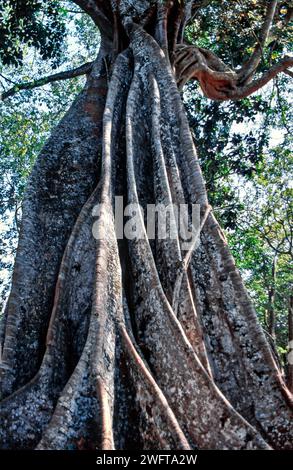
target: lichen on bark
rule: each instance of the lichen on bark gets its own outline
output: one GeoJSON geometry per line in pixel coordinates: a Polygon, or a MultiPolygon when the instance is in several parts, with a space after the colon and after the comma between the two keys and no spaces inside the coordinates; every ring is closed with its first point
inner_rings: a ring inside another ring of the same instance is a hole
{"type": "Polygon", "coordinates": [[[290,424],[292,399],[273,357],[221,230],[209,206],[205,186],[177,84],[173,61],[180,32],[191,13],[193,2],[158,2],[121,0],[120,2],[77,1],[100,25],[103,40],[100,53],[91,70],[84,89],[53,134],[36,163],[31,176],[24,203],[23,219],[11,293],[3,326],[1,374],[0,443],[2,448],[72,449],[271,449],[288,449],[293,445],[290,424]],[[181,240],[148,240],[143,213],[138,214],[142,239],[116,240],[114,213],[114,196],[124,196],[126,203],[139,203],[143,208],[149,203],[200,204],[202,223],[199,246],[191,253],[187,265],[181,240]],[[103,33],[107,21],[114,25],[113,40],[103,33]],[[175,29],[167,22],[171,12],[180,21],[175,29]],[[95,220],[93,208],[101,203],[100,215],[95,220]],[[94,222],[99,234],[97,241],[91,234],[94,222]]]}

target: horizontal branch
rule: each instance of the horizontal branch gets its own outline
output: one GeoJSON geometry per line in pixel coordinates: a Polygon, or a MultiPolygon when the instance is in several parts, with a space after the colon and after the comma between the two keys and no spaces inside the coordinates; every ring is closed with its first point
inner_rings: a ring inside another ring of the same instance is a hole
{"type": "Polygon", "coordinates": [[[284,72],[292,76],[292,72],[288,69],[293,66],[293,57],[286,56],[266,72],[259,78],[245,85],[242,84],[237,73],[225,65],[216,55],[205,49],[192,46],[179,45],[176,50],[176,56],[174,62],[178,87],[182,89],[186,82],[191,79],[198,79],[203,92],[208,98],[222,101],[227,100],[238,100],[247,97],[264,86],[278,74],[284,72]]]}
{"type": "Polygon", "coordinates": [[[246,97],[257,91],[264,86],[281,72],[289,73],[292,77],[292,73],[288,69],[293,66],[293,57],[285,57],[272,67],[259,78],[253,81],[246,86],[237,88],[237,90],[228,97],[226,99],[238,100],[246,97]]]}
{"type": "Polygon", "coordinates": [[[29,82],[25,82],[16,84],[11,88],[0,95],[0,99],[3,101],[8,98],[23,90],[29,90],[46,85],[46,84],[58,81],[69,79],[90,73],[93,64],[92,62],[88,62],[76,68],[54,74],[29,82]]]}

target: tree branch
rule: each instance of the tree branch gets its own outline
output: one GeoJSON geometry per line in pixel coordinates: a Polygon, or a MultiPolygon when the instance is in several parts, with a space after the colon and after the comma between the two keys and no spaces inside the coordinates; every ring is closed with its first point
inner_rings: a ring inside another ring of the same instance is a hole
{"type": "Polygon", "coordinates": [[[291,77],[292,79],[293,77],[293,72],[289,70],[284,70],[283,72],[287,75],[291,77]]]}
{"type": "Polygon", "coordinates": [[[197,12],[203,8],[207,7],[212,1],[213,0],[201,0],[193,2],[191,9],[192,20],[196,16],[197,12]]]}
{"type": "Polygon", "coordinates": [[[273,20],[275,15],[278,0],[271,0],[268,6],[264,22],[259,36],[258,41],[253,53],[249,59],[242,67],[238,73],[238,77],[240,82],[245,83],[248,81],[255,71],[259,64],[262,56],[262,51],[268,38],[273,20]]]}
{"type": "Polygon", "coordinates": [[[16,82],[5,76],[1,73],[0,72],[0,77],[1,77],[6,81],[12,84],[16,85],[16,82]]]}
{"type": "Polygon", "coordinates": [[[11,88],[0,95],[0,99],[3,101],[9,97],[13,96],[18,92],[22,90],[29,90],[54,82],[68,79],[76,77],[90,73],[93,63],[89,62],[84,64],[77,68],[58,73],[38,79],[33,81],[16,84],[11,88]]]}
{"type": "Polygon", "coordinates": [[[215,54],[205,49],[192,46],[179,45],[176,50],[176,55],[174,63],[176,71],[176,75],[178,86],[181,90],[188,80],[193,78],[198,80],[204,93],[208,98],[218,100],[238,100],[246,97],[253,93],[265,85],[277,75],[282,72],[287,72],[291,73],[288,69],[293,66],[293,57],[285,57],[272,67],[259,78],[245,85],[239,82],[238,74],[221,61],[215,54]]]}
{"type": "Polygon", "coordinates": [[[285,57],[263,74],[260,78],[255,80],[247,85],[243,87],[238,87],[236,91],[232,93],[230,97],[226,98],[227,99],[238,100],[246,97],[250,95],[258,90],[264,86],[281,72],[288,73],[288,71],[291,77],[293,73],[286,69],[293,67],[293,57],[285,57]]]}
{"type": "Polygon", "coordinates": [[[103,33],[106,37],[111,38],[112,36],[113,30],[111,22],[107,15],[105,11],[104,5],[100,4],[105,2],[90,0],[72,0],[75,4],[79,6],[84,12],[88,14],[103,33]]]}

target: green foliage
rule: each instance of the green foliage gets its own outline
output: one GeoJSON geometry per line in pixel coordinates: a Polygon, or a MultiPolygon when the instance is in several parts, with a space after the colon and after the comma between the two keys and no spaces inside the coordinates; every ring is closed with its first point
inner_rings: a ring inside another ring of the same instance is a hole
{"type": "MultiPolygon", "coordinates": [[[[237,102],[222,103],[210,101],[202,95],[196,82],[188,84],[184,91],[185,104],[206,181],[210,201],[218,218],[225,230],[237,264],[245,280],[264,328],[268,330],[269,292],[273,287],[276,293],[273,307],[276,314],[276,339],[279,352],[283,354],[287,350],[288,334],[287,324],[288,300],[292,287],[292,234],[293,230],[292,207],[292,102],[290,98],[291,78],[281,75],[256,95],[237,102]],[[272,268],[276,260],[276,275],[274,279],[272,268]]],[[[191,43],[212,50],[229,65],[237,69],[252,53],[260,29],[264,11],[264,2],[243,1],[233,2],[233,7],[229,1],[213,2],[198,14],[186,32],[186,39],[191,43]]],[[[293,28],[284,28],[283,22],[290,4],[284,2],[277,11],[277,19],[260,64],[259,72],[266,69],[290,50],[289,35],[293,28]]]]}
{"type": "MultiPolygon", "coordinates": [[[[236,69],[242,65],[250,56],[254,48],[258,41],[259,34],[263,21],[265,12],[268,2],[264,0],[213,0],[206,8],[199,10],[193,21],[186,30],[186,40],[198,46],[210,49],[215,53],[227,64],[236,69]]],[[[286,1],[280,3],[277,9],[275,22],[263,53],[262,62],[263,67],[272,63],[278,59],[290,50],[292,51],[292,41],[290,41],[290,34],[292,34],[292,24],[287,25],[287,14],[292,2],[286,1]]]]}
{"type": "Polygon", "coordinates": [[[43,90],[27,92],[17,96],[9,101],[9,107],[6,103],[0,103],[0,222],[0,307],[4,301],[7,293],[14,257],[21,217],[21,203],[29,175],[34,162],[52,128],[62,117],[76,93],[80,90],[82,79],[75,79],[72,81],[49,85],[43,90]]]}
{"type": "Polygon", "coordinates": [[[292,151],[280,145],[269,149],[265,153],[262,172],[254,178],[249,187],[245,192],[245,210],[238,214],[238,225],[237,229],[228,233],[228,237],[237,262],[246,280],[246,284],[252,295],[264,328],[268,329],[268,309],[273,306],[276,317],[276,331],[277,345],[284,351],[288,344],[287,331],[288,299],[292,294],[293,268],[293,193],[291,184],[293,166],[292,151]],[[275,293],[274,305],[269,305],[269,293],[273,289],[275,293]],[[275,275],[273,270],[275,264],[275,275]]]}
{"type": "MultiPolygon", "coordinates": [[[[24,91],[3,102],[0,101],[0,311],[7,296],[16,247],[21,216],[21,203],[30,172],[36,158],[54,126],[58,123],[81,88],[84,82],[84,77],[79,77],[71,80],[49,84],[43,87],[24,91]]],[[[74,13],[70,10],[71,2],[62,2],[61,14],[67,18],[66,28],[67,34],[62,46],[62,53],[60,57],[60,69],[65,70],[76,66],[95,58],[99,45],[99,35],[92,22],[86,15],[74,13]]],[[[7,90],[16,83],[29,82],[42,76],[52,74],[54,65],[51,61],[44,62],[39,50],[31,46],[23,49],[22,66],[16,68],[12,65],[5,65],[0,63],[0,85],[3,90],[7,90]]]]}
{"type": "Polygon", "coordinates": [[[66,29],[65,24],[64,11],[59,0],[44,1],[32,0],[0,0],[0,56],[3,63],[8,64],[18,65],[22,63],[26,46],[34,46],[39,52],[43,60],[53,59],[53,64],[57,66],[60,60],[62,45],[66,29]]]}

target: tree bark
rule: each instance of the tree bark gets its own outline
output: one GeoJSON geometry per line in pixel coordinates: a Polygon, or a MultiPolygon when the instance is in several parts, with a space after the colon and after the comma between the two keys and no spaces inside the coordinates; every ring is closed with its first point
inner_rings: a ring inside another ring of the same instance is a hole
{"type": "Polygon", "coordinates": [[[289,390],[293,393],[293,339],[293,298],[292,294],[289,298],[288,313],[288,343],[289,347],[288,358],[288,365],[287,382],[289,390]]]}
{"type": "Polygon", "coordinates": [[[112,50],[102,48],[89,76],[85,88],[54,132],[36,163],[31,176],[24,203],[22,226],[11,292],[4,319],[2,341],[0,425],[1,448],[71,449],[194,449],[288,449],[293,444],[290,423],[292,398],[279,371],[221,230],[209,206],[204,183],[170,59],[180,28],[174,30],[167,20],[177,13],[184,24],[191,8],[183,10],[183,2],[167,2],[158,6],[155,2],[122,0],[109,17],[109,2],[77,2],[93,5],[98,23],[100,14],[112,21],[116,14],[112,50]],[[200,245],[186,256],[180,238],[149,241],[142,211],[138,215],[138,223],[142,238],[129,240],[116,240],[114,213],[114,196],[124,196],[125,203],[139,203],[144,210],[147,204],[199,204],[201,209],[200,245]],[[101,206],[97,218],[93,217],[97,203],[101,206]],[[93,223],[98,236],[92,236],[93,223]]]}

